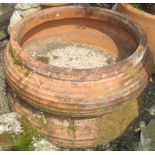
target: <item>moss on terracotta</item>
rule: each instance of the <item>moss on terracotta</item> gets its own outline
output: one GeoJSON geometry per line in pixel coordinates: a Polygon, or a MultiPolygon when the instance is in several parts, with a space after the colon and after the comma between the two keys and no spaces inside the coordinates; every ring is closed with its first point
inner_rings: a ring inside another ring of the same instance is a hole
{"type": "Polygon", "coordinates": [[[31,71],[27,69],[24,74],[25,78],[28,77],[31,72],[31,71]]]}
{"type": "Polygon", "coordinates": [[[127,73],[135,80],[139,80],[140,78],[139,73],[136,71],[137,70],[132,67],[130,67],[129,66],[128,71],[127,73]]]}
{"type": "Polygon", "coordinates": [[[70,119],[69,121],[69,125],[68,128],[70,132],[71,130],[74,134],[76,130],[76,126],[74,120],[75,119],[70,119]]]}
{"type": "Polygon", "coordinates": [[[128,128],[130,125],[136,118],[139,114],[139,110],[141,105],[143,101],[143,95],[141,95],[136,99],[134,99],[130,101],[127,103],[125,103],[114,109],[113,112],[107,114],[103,116],[100,116],[96,118],[96,125],[97,137],[93,145],[95,147],[99,145],[108,143],[110,140],[117,138],[117,137],[122,135],[128,128]],[[106,120],[108,120],[107,124],[106,121],[106,120]],[[115,126],[113,125],[114,123],[115,125],[115,126]],[[122,117],[123,116],[125,117],[122,117]]]}
{"type": "Polygon", "coordinates": [[[20,58],[19,54],[16,53],[14,49],[10,47],[9,50],[10,53],[13,59],[14,64],[16,64],[23,67],[23,64],[21,59],[20,58]]]}

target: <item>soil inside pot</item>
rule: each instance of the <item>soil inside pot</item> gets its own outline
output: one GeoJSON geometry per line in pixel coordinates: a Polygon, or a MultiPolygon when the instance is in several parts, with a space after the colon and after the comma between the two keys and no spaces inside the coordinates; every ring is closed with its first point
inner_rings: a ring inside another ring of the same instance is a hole
{"type": "Polygon", "coordinates": [[[131,4],[131,5],[136,8],[144,11],[151,14],[155,15],[155,4],[153,3],[135,3],[131,4]]]}
{"type": "Polygon", "coordinates": [[[54,41],[49,42],[49,40],[45,40],[43,41],[38,41],[32,44],[29,44],[24,47],[24,50],[28,52],[28,54],[37,60],[41,61],[44,63],[49,64],[55,66],[66,68],[84,69],[100,67],[115,63],[116,62],[116,58],[111,55],[108,51],[108,50],[98,47],[86,44],[76,43],[70,43],[66,42],[54,41]]]}

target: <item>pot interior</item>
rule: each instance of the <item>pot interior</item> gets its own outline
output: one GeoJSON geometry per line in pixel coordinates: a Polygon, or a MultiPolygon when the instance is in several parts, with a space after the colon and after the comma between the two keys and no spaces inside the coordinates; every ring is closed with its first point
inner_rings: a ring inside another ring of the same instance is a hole
{"type": "MultiPolygon", "coordinates": [[[[63,19],[61,16],[61,12],[63,13],[63,9],[60,13],[58,11],[54,13],[59,16],[57,19],[50,20],[36,24],[30,28],[26,27],[26,31],[24,32],[25,25],[23,23],[21,28],[23,32],[19,38],[19,43],[22,48],[26,52],[31,56],[38,60],[48,64],[55,65],[60,67],[73,68],[93,68],[100,67],[114,63],[119,61],[128,57],[135,51],[138,46],[139,42],[137,34],[136,34],[133,26],[118,20],[120,19],[113,18],[112,13],[108,14],[97,13],[93,14],[94,10],[92,11],[92,15],[90,16],[85,13],[78,15],[78,11],[71,10],[71,13],[69,15],[69,10],[64,9],[63,19]],[[51,64],[49,58],[52,51],[52,61],[56,63],[51,64]],[[72,62],[75,57],[74,63],[67,63],[70,59],[70,57],[72,62]],[[75,65],[78,64],[83,63],[80,65],[75,65]],[[92,55],[94,56],[89,56],[89,54],[92,55]],[[65,62],[61,64],[61,62],[65,62]],[[81,61],[80,56],[82,59],[81,61]],[[58,58],[61,57],[61,59],[58,58]]],[[[41,20],[38,16],[38,21],[41,20]]]]}

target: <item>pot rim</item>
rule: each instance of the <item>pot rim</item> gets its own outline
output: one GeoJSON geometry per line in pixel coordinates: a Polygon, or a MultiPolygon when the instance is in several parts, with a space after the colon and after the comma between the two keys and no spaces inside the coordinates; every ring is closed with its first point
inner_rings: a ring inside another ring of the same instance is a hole
{"type": "MultiPolygon", "coordinates": [[[[57,79],[61,79],[69,81],[91,81],[100,80],[105,78],[109,76],[109,72],[110,73],[117,71],[117,75],[121,73],[126,70],[129,66],[133,67],[143,59],[143,57],[147,51],[147,42],[146,35],[138,25],[137,25],[131,20],[111,10],[96,7],[76,6],[63,6],[61,7],[51,8],[40,11],[36,13],[32,13],[32,14],[25,17],[15,25],[12,29],[10,34],[10,38],[11,48],[15,49],[15,52],[20,55],[19,56],[22,61],[24,66],[25,66],[31,70],[33,70],[36,72],[45,76],[48,76],[57,79]],[[40,61],[33,58],[26,53],[19,44],[19,43],[16,38],[18,34],[18,30],[20,29],[20,25],[24,22],[26,22],[29,18],[33,19],[36,17],[51,13],[51,12],[56,10],[75,9],[86,9],[86,8],[92,11],[96,9],[100,13],[105,13],[116,19],[122,23],[127,25],[128,23],[138,34],[140,39],[136,49],[129,57],[123,59],[116,63],[101,67],[85,69],[77,69],[65,68],[51,65],[43,63],[40,61]]],[[[115,73],[112,75],[115,76],[115,73]]]]}
{"type": "Polygon", "coordinates": [[[134,14],[136,14],[141,17],[144,18],[148,18],[154,20],[155,20],[155,15],[154,15],[150,13],[148,13],[142,10],[135,8],[131,5],[127,3],[124,3],[119,5],[122,5],[122,7],[126,8],[126,9],[134,14]]]}

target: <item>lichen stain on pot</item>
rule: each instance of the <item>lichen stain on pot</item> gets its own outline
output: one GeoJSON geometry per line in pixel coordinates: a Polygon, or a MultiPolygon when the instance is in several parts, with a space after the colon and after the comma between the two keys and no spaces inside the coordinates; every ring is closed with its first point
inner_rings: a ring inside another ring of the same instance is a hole
{"type": "Polygon", "coordinates": [[[72,136],[73,141],[72,139],[73,142],[71,143],[74,143],[74,139],[76,139],[76,124],[74,119],[70,119],[69,121],[68,130],[68,134],[69,136],[71,133],[72,136]]]}
{"type": "Polygon", "coordinates": [[[138,116],[140,105],[138,98],[146,86],[150,77],[152,70],[152,60],[151,55],[147,47],[147,42],[141,29],[131,21],[116,13],[108,10],[97,8],[74,6],[65,6],[53,9],[46,9],[31,16],[26,17],[14,27],[11,32],[10,41],[5,53],[5,69],[7,82],[10,88],[9,100],[13,111],[19,112],[23,116],[41,133],[54,144],[62,147],[75,148],[86,148],[95,147],[99,145],[104,144],[122,135],[135,118],[138,116]],[[15,63],[16,55],[18,59],[20,63],[15,63]],[[94,59],[95,64],[93,63],[92,58],[94,59]],[[53,61],[50,62],[51,56],[53,61]],[[90,56],[86,55],[90,53],[90,56]]]}
{"type": "Polygon", "coordinates": [[[139,115],[139,104],[143,104],[138,102],[138,99],[130,102],[126,105],[124,105],[120,107],[111,114],[106,114],[108,115],[103,117],[99,117],[96,119],[97,127],[97,133],[99,138],[95,146],[100,143],[103,144],[107,144],[112,136],[114,140],[117,136],[115,135],[122,135],[125,131],[127,129],[126,126],[128,126],[130,121],[131,122],[135,120],[134,119],[139,115]],[[132,114],[129,114],[129,111],[132,110],[132,114]],[[114,119],[114,117],[117,117],[117,120],[114,119]],[[122,114],[125,117],[121,117],[122,114]],[[110,120],[108,122],[108,124],[106,120],[110,120]],[[115,126],[113,125],[114,123],[115,125],[115,126]],[[106,135],[105,133],[106,130],[106,135]],[[122,112],[123,110],[123,114],[122,112]]]}
{"type": "Polygon", "coordinates": [[[128,73],[134,80],[139,80],[140,79],[140,75],[139,74],[134,68],[130,67],[129,66],[128,73]]]}

